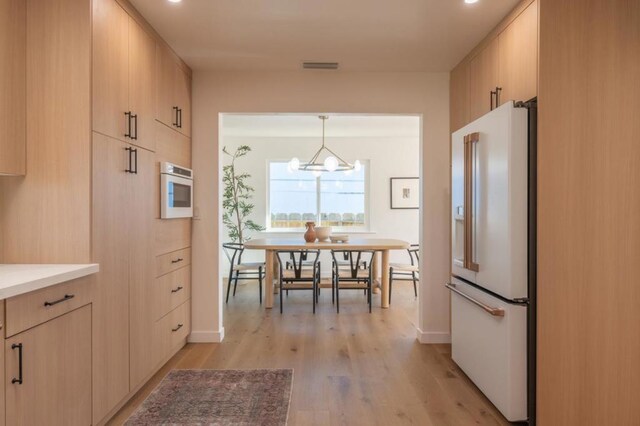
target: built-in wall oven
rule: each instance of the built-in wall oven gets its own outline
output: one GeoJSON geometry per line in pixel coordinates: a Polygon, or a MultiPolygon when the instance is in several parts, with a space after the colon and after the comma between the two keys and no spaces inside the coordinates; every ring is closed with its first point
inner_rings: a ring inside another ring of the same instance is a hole
{"type": "Polygon", "coordinates": [[[193,217],[193,174],[192,170],[167,162],[160,162],[161,189],[161,218],[165,219],[178,218],[186,218],[193,217]]]}

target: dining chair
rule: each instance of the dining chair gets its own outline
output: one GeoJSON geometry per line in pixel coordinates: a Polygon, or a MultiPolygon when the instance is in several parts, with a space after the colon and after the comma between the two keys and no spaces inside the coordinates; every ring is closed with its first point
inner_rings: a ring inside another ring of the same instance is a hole
{"type": "Polygon", "coordinates": [[[235,296],[239,279],[250,280],[258,280],[259,286],[259,294],[260,304],[262,304],[262,286],[265,273],[265,262],[242,262],[242,257],[244,250],[243,244],[237,243],[223,243],[223,250],[230,263],[227,292],[226,297],[226,303],[228,303],[232,279],[234,282],[233,295],[235,296]]]}
{"type": "Polygon", "coordinates": [[[370,250],[331,250],[333,260],[332,299],[334,295],[337,312],[339,314],[339,294],[340,290],[359,290],[364,289],[366,294],[369,306],[369,314],[372,310],[372,292],[373,274],[372,261],[376,251],[370,250]],[[350,260],[346,267],[340,265],[344,261],[345,257],[350,260]]]}
{"type": "Polygon", "coordinates": [[[279,266],[280,313],[283,313],[283,293],[292,290],[311,290],[313,295],[313,311],[314,315],[318,301],[318,292],[320,281],[320,273],[319,250],[278,250],[276,254],[279,266]],[[312,268],[305,268],[302,263],[312,261],[312,268]],[[290,265],[289,269],[286,265],[290,265]]]}
{"type": "Polygon", "coordinates": [[[391,303],[392,286],[394,281],[412,281],[413,283],[415,297],[417,297],[417,283],[419,280],[419,244],[413,244],[407,250],[410,260],[410,264],[392,263],[389,266],[389,303],[391,303]]]}

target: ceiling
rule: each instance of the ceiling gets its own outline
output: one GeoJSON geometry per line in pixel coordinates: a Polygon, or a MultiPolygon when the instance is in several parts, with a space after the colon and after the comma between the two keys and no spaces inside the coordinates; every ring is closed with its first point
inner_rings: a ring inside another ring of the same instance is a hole
{"type": "Polygon", "coordinates": [[[172,3],[167,0],[130,0],[134,5],[182,58],[195,70],[298,70],[303,61],[339,62],[341,70],[362,71],[450,71],[520,0],[481,0],[469,6],[462,0],[183,0],[179,3],[172,3]]]}
{"type": "MultiPolygon", "coordinates": [[[[322,134],[322,123],[317,114],[278,114],[274,115],[262,114],[224,114],[222,124],[222,136],[227,137],[310,137],[320,139],[322,134]]],[[[420,118],[416,116],[360,115],[329,115],[325,128],[325,134],[327,138],[347,137],[394,137],[419,138],[420,134],[420,118]]]]}

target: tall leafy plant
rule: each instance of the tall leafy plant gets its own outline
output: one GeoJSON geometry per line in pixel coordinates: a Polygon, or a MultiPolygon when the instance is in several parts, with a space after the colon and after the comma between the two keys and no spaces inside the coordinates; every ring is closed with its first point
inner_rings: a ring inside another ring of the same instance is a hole
{"type": "Polygon", "coordinates": [[[255,189],[246,183],[251,176],[247,173],[239,173],[236,168],[236,160],[247,155],[252,149],[246,145],[242,145],[236,149],[235,153],[230,153],[225,146],[223,149],[223,153],[231,158],[231,163],[223,167],[223,183],[224,187],[223,198],[223,222],[228,230],[228,235],[232,242],[243,243],[249,239],[246,235],[246,231],[263,231],[265,228],[248,218],[252,212],[255,206],[250,202],[255,189]]]}

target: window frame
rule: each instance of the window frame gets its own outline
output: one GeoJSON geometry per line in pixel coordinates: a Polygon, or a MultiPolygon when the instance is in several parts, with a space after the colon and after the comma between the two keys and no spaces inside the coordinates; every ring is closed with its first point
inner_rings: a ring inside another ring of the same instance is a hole
{"type": "MultiPolygon", "coordinates": [[[[363,226],[344,227],[342,226],[332,226],[332,232],[337,233],[366,233],[371,232],[370,185],[370,159],[359,160],[364,168],[364,209],[365,221],[363,226]]],[[[266,205],[265,216],[266,230],[263,232],[272,233],[298,233],[306,231],[304,227],[300,228],[287,227],[285,228],[271,228],[270,194],[271,196],[271,164],[276,163],[282,163],[286,164],[290,160],[282,159],[266,159],[266,197],[265,201],[266,205]]],[[[321,197],[322,192],[321,183],[321,176],[316,177],[316,202],[317,206],[316,217],[317,217],[316,226],[322,226],[321,212],[322,208],[321,197]]]]}

